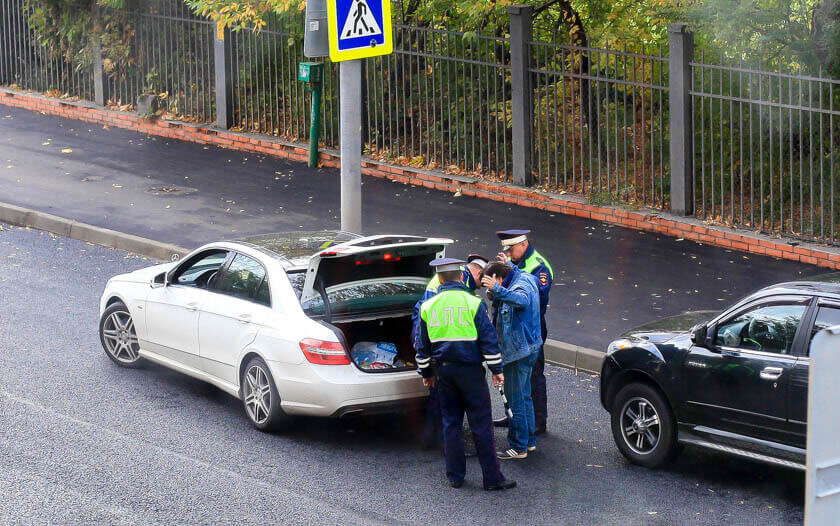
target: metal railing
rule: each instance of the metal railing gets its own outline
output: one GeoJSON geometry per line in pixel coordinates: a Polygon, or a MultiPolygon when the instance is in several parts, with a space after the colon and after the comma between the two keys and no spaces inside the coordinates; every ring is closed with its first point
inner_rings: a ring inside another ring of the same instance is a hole
{"type": "Polygon", "coordinates": [[[75,45],[56,49],[40,41],[36,32],[30,25],[29,20],[34,12],[34,7],[28,6],[25,0],[0,0],[0,84],[14,85],[24,89],[42,92],[55,97],[65,97],[92,100],[94,88],[90,58],[84,51],[88,44],[85,36],[75,45]]]}
{"type": "Polygon", "coordinates": [[[452,172],[466,172],[493,176],[500,179],[509,179],[512,158],[509,134],[510,89],[509,42],[506,38],[487,36],[466,36],[462,33],[445,30],[395,25],[393,31],[395,46],[394,54],[368,60],[365,69],[367,143],[372,154],[405,161],[419,167],[442,168],[452,172]]]}
{"type": "Polygon", "coordinates": [[[600,49],[536,42],[529,42],[535,56],[532,67],[534,122],[533,157],[537,180],[548,187],[589,194],[595,200],[633,202],[664,208],[668,206],[669,191],[667,113],[668,98],[667,61],[659,48],[657,56],[620,50],[600,49]]]}
{"type": "MultiPolygon", "coordinates": [[[[211,21],[195,16],[180,0],[162,0],[148,3],[136,11],[128,12],[133,28],[128,45],[130,50],[123,60],[110,60],[104,69],[107,78],[105,83],[106,99],[110,104],[134,109],[139,95],[145,92],[157,94],[160,98],[160,104],[175,117],[188,121],[211,122],[215,120],[214,99],[215,95],[213,42],[215,26],[211,21]]],[[[107,55],[107,47],[102,50],[107,55]]]]}
{"type": "MultiPolygon", "coordinates": [[[[593,203],[642,205],[695,215],[707,220],[836,244],[840,215],[834,179],[840,132],[836,122],[840,104],[836,80],[704,61],[693,56],[693,37],[684,25],[669,26],[669,50],[600,49],[545,42],[533,39],[531,7],[510,7],[510,37],[483,35],[426,27],[394,25],[394,54],[364,60],[362,88],[363,142],[369,155],[387,161],[523,184],[537,183],[543,189],[584,193],[593,203]]],[[[24,0],[0,0],[0,82],[57,96],[82,98],[133,110],[140,93],[155,93],[174,117],[300,141],[308,139],[310,91],[297,79],[297,66],[302,57],[302,16],[284,22],[272,17],[261,31],[218,32],[213,22],[192,14],[180,0],[148,0],[133,12],[76,5],[80,22],[102,21],[112,32],[108,38],[84,34],[71,44],[51,33],[39,36],[30,24],[35,8],[24,0]]],[[[322,145],[338,147],[338,67],[326,62],[322,111],[322,145]]]]}
{"type": "MultiPolygon", "coordinates": [[[[248,30],[232,33],[229,61],[232,70],[233,102],[232,108],[234,128],[244,131],[274,135],[293,141],[303,141],[308,139],[310,121],[309,106],[310,94],[304,85],[297,80],[297,65],[303,58],[302,40],[297,38],[276,19],[272,17],[267,27],[258,33],[248,30]]],[[[336,148],[338,139],[338,95],[337,68],[327,63],[324,73],[324,88],[322,102],[322,130],[321,137],[324,145],[336,148]]]]}
{"type": "Polygon", "coordinates": [[[840,82],[819,76],[797,75],[764,71],[748,67],[706,63],[701,57],[700,62],[692,62],[695,154],[694,170],[696,214],[707,219],[814,240],[836,242],[840,216],[840,204],[835,190],[835,167],[840,137],[838,112],[834,101],[840,82]]]}

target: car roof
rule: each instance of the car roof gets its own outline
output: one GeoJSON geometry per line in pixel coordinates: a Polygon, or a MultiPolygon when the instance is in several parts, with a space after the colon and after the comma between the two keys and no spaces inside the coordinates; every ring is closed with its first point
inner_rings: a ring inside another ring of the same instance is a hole
{"type": "Polygon", "coordinates": [[[801,280],[778,283],[761,289],[751,296],[758,297],[773,294],[806,294],[835,297],[840,299],[840,273],[831,273],[810,278],[806,280],[801,280]]]}
{"type": "Polygon", "coordinates": [[[238,239],[233,242],[257,248],[274,256],[289,260],[293,260],[301,258],[308,258],[323,249],[363,237],[355,233],[337,230],[322,230],[317,231],[280,232],[257,235],[238,239]]]}

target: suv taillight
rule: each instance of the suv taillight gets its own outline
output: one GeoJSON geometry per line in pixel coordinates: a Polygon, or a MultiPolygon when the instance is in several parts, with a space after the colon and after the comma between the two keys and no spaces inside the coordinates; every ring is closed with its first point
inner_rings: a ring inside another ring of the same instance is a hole
{"type": "Polygon", "coordinates": [[[335,342],[323,341],[311,338],[305,338],[300,343],[300,347],[304,355],[309,362],[314,364],[335,365],[346,365],[351,364],[341,343],[335,342]]]}

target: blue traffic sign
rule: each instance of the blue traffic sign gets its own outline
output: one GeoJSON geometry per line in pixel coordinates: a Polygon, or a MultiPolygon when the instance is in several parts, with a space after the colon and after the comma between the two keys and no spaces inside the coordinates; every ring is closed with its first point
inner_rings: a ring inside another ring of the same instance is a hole
{"type": "Polygon", "coordinates": [[[392,52],[390,0],[328,0],[328,17],[330,52],[331,61],[338,61],[363,58],[373,56],[388,54],[392,52]]]}

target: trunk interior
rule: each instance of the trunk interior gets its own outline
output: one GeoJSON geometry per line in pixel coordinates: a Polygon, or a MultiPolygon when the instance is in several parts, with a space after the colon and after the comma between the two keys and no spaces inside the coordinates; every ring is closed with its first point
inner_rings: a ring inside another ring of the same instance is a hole
{"type": "Polygon", "coordinates": [[[391,317],[374,320],[343,322],[335,322],[331,324],[342,333],[348,353],[352,361],[360,370],[370,373],[383,373],[404,371],[416,368],[415,354],[411,340],[412,323],[410,313],[403,316],[391,317]],[[397,353],[394,359],[394,365],[385,363],[388,367],[363,365],[359,363],[353,352],[354,347],[358,342],[391,343],[395,345],[397,353]]]}

